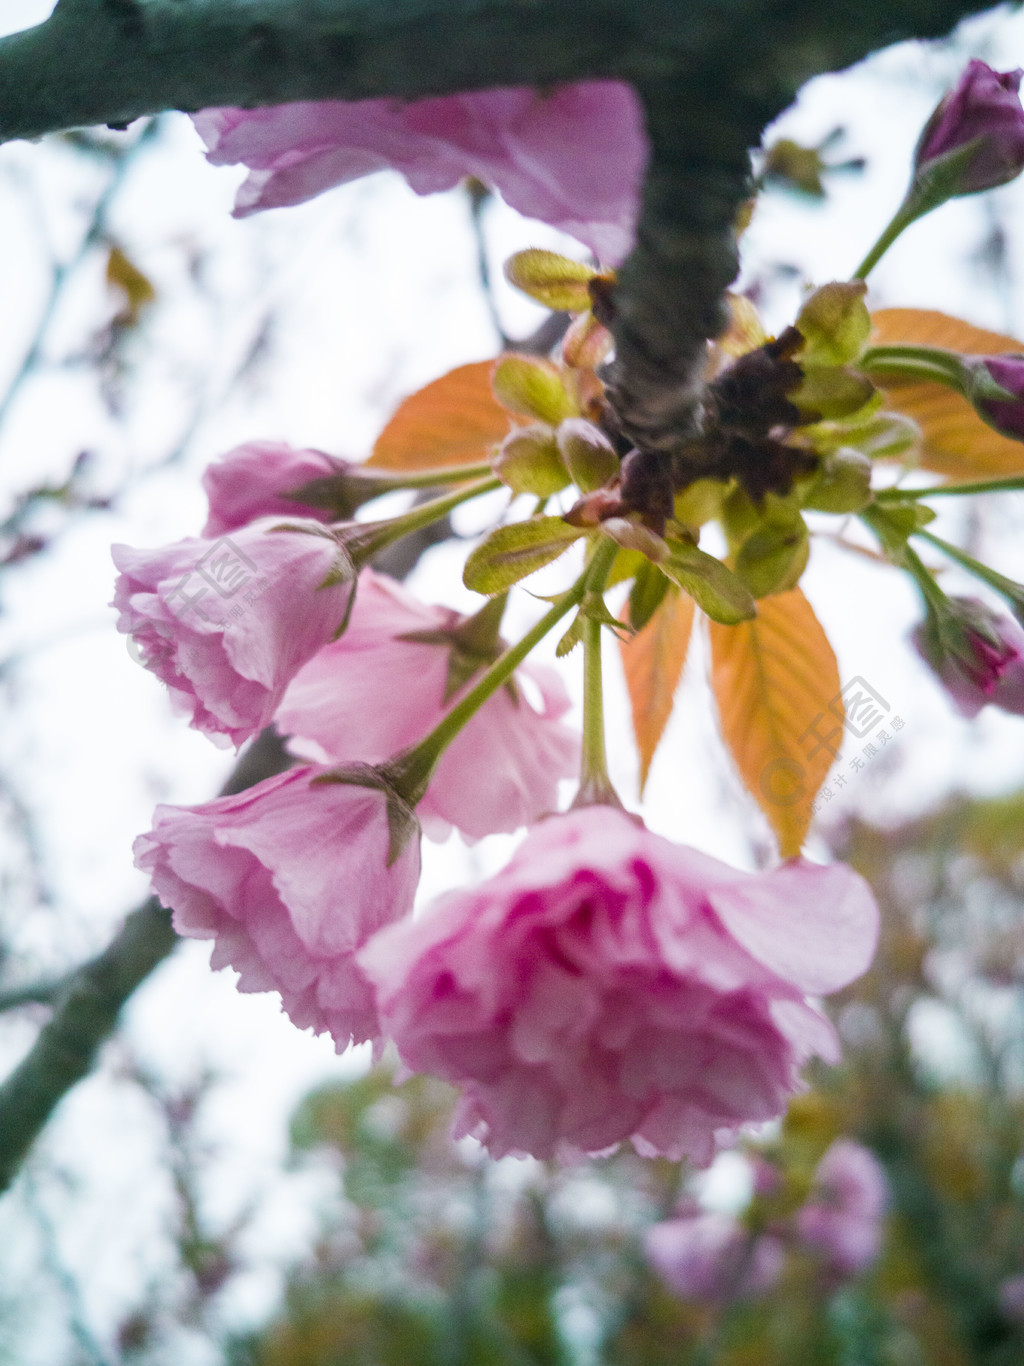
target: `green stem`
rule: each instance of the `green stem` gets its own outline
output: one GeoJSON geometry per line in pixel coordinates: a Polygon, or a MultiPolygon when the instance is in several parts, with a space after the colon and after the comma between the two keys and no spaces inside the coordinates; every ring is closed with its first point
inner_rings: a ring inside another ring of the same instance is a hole
{"type": "Polygon", "coordinates": [[[1016,609],[1024,608],[1024,586],[999,573],[978,561],[964,551],[930,532],[922,529],[914,534],[927,541],[947,556],[1001,595],[1016,609]]]}
{"type": "Polygon", "coordinates": [[[907,545],[903,550],[902,563],[912,576],[921,594],[927,609],[942,612],[946,609],[947,597],[936,581],[933,574],[927,568],[916,553],[907,545]]]}
{"type": "Polygon", "coordinates": [[[346,523],[342,533],[344,543],[357,567],[364,565],[383,549],[397,540],[430,525],[444,517],[461,504],[482,494],[504,487],[496,477],[490,476],[461,487],[446,495],[419,505],[396,518],[364,523],[346,523]]]}
{"type": "Polygon", "coordinates": [[[961,393],[965,392],[964,370],[962,357],[956,353],[937,347],[893,344],[868,348],[857,362],[857,368],[869,375],[907,381],[927,381],[940,383],[961,393]]]}
{"type": "MultiPolygon", "coordinates": [[[[592,805],[622,806],[608,775],[603,700],[602,652],[603,630],[600,620],[589,617],[583,621],[584,679],[582,751],[579,789],[572,805],[574,809],[592,805]]],[[[586,592],[602,595],[610,563],[598,582],[592,568],[586,592]]]]}
{"type": "Polygon", "coordinates": [[[471,480],[484,479],[493,473],[489,461],[461,466],[438,467],[420,471],[400,472],[391,473],[385,469],[365,468],[360,469],[360,478],[370,478],[375,483],[379,482],[382,492],[394,489],[419,489],[458,484],[471,480]],[[388,489],[383,488],[387,483],[388,489]]]}
{"type": "Polygon", "coordinates": [[[853,275],[852,279],[865,279],[870,272],[888,249],[908,226],[920,216],[921,211],[912,201],[909,194],[890,222],[884,230],[853,275]]]}
{"type": "Polygon", "coordinates": [[[907,542],[907,534],[890,527],[886,514],[882,510],[869,507],[861,515],[861,521],[871,529],[889,560],[895,565],[908,571],[914,579],[928,610],[943,611],[947,601],[946,596],[920,558],[907,542]]]}
{"type": "Polygon", "coordinates": [[[891,488],[880,490],[874,495],[877,502],[899,502],[941,496],[972,495],[1014,491],[1024,491],[1024,474],[996,480],[935,486],[924,488],[891,488]]]}
{"type": "Polygon", "coordinates": [[[510,679],[515,670],[535,647],[572,608],[581,602],[592,580],[599,576],[602,584],[619,548],[610,538],[603,538],[588,565],[573,585],[557,599],[550,609],[518,643],[504,652],[422,741],[384,766],[388,780],[410,806],[415,806],[422,797],[433,771],[443,752],[487,700],[510,679]]]}

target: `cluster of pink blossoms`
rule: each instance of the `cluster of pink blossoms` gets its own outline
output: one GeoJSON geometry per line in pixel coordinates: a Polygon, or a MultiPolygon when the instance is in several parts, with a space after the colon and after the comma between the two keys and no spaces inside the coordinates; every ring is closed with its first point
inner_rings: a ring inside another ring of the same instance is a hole
{"type": "MultiPolygon", "coordinates": [[[[368,543],[331,503],[328,487],[349,468],[323,453],[254,442],[209,468],[207,537],[147,552],[117,546],[119,626],[197,729],[239,745],[273,722],[302,764],[236,795],[192,807],[161,807],[135,852],[182,935],[214,940],[213,966],[233,966],[242,991],[277,991],[295,1024],[330,1033],[340,1051],[354,1041],[393,1041],[406,1064],[445,1077],[461,1090],[457,1132],[475,1135],[495,1154],[565,1155],[603,1152],[628,1139],[640,1152],[705,1161],[744,1124],[781,1115],[810,1056],[837,1057],[837,1036],[812,997],[841,988],[867,967],[877,936],[877,909],[867,886],[852,870],[793,861],[767,874],[745,874],[654,834],[618,807],[592,804],[558,815],[559,785],[579,768],[580,736],[564,722],[570,702],[555,672],[523,664],[480,680],[491,654],[454,610],[420,603],[399,584],[361,566],[368,543]],[[413,918],[421,832],[443,839],[453,826],[470,840],[530,827],[507,869],[478,887],[453,893],[413,918]],[[409,777],[427,745],[431,757],[414,783],[409,777]]],[[[401,170],[419,194],[449,187],[468,173],[499,189],[512,206],[574,234],[610,263],[622,258],[632,244],[646,145],[634,92],[608,81],[542,91],[498,90],[404,104],[388,100],[204,112],[196,120],[214,161],[251,167],[235,212],[291,204],[385,165],[401,170]]]]}
{"type": "MultiPolygon", "coordinates": [[[[785,1268],[787,1246],[795,1246],[814,1255],[826,1280],[836,1284],[861,1274],[873,1265],[881,1251],[889,1187],[882,1166],[871,1151],[850,1139],[841,1138],[832,1143],[817,1166],[808,1200],[793,1214],[761,1228],[747,1227],[734,1215],[718,1211],[703,1212],[691,1202],[684,1201],[674,1217],[650,1226],[644,1236],[644,1250],[648,1261],[670,1292],[689,1300],[719,1300],[767,1294],[779,1283],[785,1268]]],[[[755,1185],[756,1193],[770,1193],[782,1182],[779,1170],[762,1161],[755,1185]]]]}
{"type": "Polygon", "coordinates": [[[340,1051],[353,1041],[393,1039],[407,1066],[444,1076],[462,1090],[457,1130],[477,1136],[494,1152],[545,1156],[600,1152],[630,1138],[639,1151],[705,1161],[744,1124],[782,1114],[809,1056],[837,1057],[835,1032],[809,997],[839,989],[865,969],[874,948],[878,915],[867,885],[850,870],[795,861],[764,875],[745,874],[653,834],[636,818],[604,804],[557,815],[559,783],[577,769],[580,737],[562,719],[570,704],[558,676],[549,669],[520,665],[521,686],[496,690],[457,734],[433,769],[417,811],[427,833],[442,838],[453,825],[470,839],[532,826],[506,871],[475,888],[453,893],[412,918],[419,867],[418,821],[386,779],[386,761],[424,737],[471,683],[445,700],[451,650],[461,619],[449,609],[421,604],[405,588],[368,568],[357,573],[341,538],[319,520],[260,516],[303,485],[313,453],[271,448],[264,507],[253,505],[252,463],[268,448],[242,447],[210,471],[210,528],[230,533],[145,552],[117,546],[119,623],[195,727],[240,744],[272,720],[305,763],[236,795],[192,807],[162,807],[135,852],[182,935],[215,940],[213,965],[235,967],[241,991],[277,990],[296,1025],[330,1033],[340,1051]],[[396,810],[413,837],[394,841],[396,810]],[[241,505],[256,519],[236,525],[241,505]]]}

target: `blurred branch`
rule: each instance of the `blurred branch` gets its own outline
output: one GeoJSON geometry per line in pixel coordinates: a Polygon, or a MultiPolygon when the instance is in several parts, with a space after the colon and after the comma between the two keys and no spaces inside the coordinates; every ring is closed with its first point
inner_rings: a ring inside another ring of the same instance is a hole
{"type": "MultiPolygon", "coordinates": [[[[135,990],[170,953],[177,942],[169,914],[154,896],[130,914],[107,949],[68,975],[55,995],[53,1015],[40,1032],[29,1053],[0,1087],[0,1193],[9,1187],[29,1149],[65,1094],[92,1070],[101,1046],[115,1029],[121,1009],[135,990]]],[[[271,728],[263,732],[240,758],[220,794],[232,795],[284,769],[289,761],[279,736],[271,728]]]]}
{"type": "Polygon", "coordinates": [[[62,978],[36,982],[0,991],[0,1013],[29,1004],[53,1004],[61,993],[68,979],[62,978]]]}
{"type": "Polygon", "coordinates": [[[28,376],[36,369],[43,357],[43,348],[49,328],[68,283],[94,246],[103,241],[107,235],[110,209],[136,159],[137,153],[153,140],[159,130],[159,120],[152,120],[130,146],[119,149],[107,184],[96,202],[88,228],[73,255],[68,260],[54,264],[49,292],[41,310],[34,337],[0,399],[0,428],[4,424],[13,402],[28,376]]]}

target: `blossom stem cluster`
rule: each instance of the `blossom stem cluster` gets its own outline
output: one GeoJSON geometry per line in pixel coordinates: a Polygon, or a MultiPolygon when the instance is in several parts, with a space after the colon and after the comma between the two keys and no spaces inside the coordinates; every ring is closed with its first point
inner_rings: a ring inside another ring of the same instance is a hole
{"type": "MultiPolygon", "coordinates": [[[[417,805],[442,754],[489,698],[510,680],[516,669],[543,638],[582,600],[593,565],[581,574],[572,587],[558,597],[553,605],[517,643],[504,652],[465,695],[412,750],[395,758],[387,766],[389,779],[411,805],[417,805]]],[[[600,552],[603,563],[609,563],[617,548],[610,541],[600,552]]]]}

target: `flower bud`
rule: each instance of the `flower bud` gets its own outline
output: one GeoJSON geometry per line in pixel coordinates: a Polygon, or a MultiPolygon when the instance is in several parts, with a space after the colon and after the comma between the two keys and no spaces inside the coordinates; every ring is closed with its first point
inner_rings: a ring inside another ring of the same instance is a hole
{"type": "Polygon", "coordinates": [[[551,427],[539,424],[513,431],[503,442],[492,464],[494,473],[517,494],[529,493],[544,498],[560,492],[570,481],[551,427]]]}
{"type": "Polygon", "coordinates": [[[948,598],[942,611],[933,609],[913,633],[913,642],[920,655],[938,675],[960,713],[971,718],[989,703],[1009,712],[1024,715],[1024,631],[1013,618],[998,614],[975,598],[948,598]]]}
{"type": "Polygon", "coordinates": [[[998,73],[981,61],[970,60],[957,86],[942,99],[923,130],[915,152],[915,181],[941,180],[942,199],[986,190],[1013,180],[1024,167],[1024,110],[1017,95],[1024,71],[998,73]]]}
{"type": "Polygon", "coordinates": [[[977,412],[991,426],[1008,438],[1024,441],[1024,356],[1011,354],[978,358],[964,357],[967,393],[977,412]]]}
{"type": "Polygon", "coordinates": [[[560,424],[557,434],[558,449],[573,481],[583,493],[591,492],[605,485],[620,472],[620,461],[612,445],[599,429],[585,420],[570,418],[560,424]]]}
{"type": "Polygon", "coordinates": [[[809,555],[809,543],[806,527],[800,515],[790,515],[783,509],[777,517],[767,516],[743,543],[736,558],[735,570],[756,599],[785,591],[795,586],[806,568],[809,555]]]}
{"type": "Polygon", "coordinates": [[[574,405],[565,387],[557,367],[549,361],[525,355],[510,353],[499,358],[492,375],[492,386],[495,397],[508,411],[555,425],[574,414],[574,405]]]}
{"type": "Polygon", "coordinates": [[[821,468],[804,501],[805,508],[833,513],[854,513],[863,509],[871,500],[872,463],[867,456],[852,447],[842,447],[822,458],[821,468]]]}

